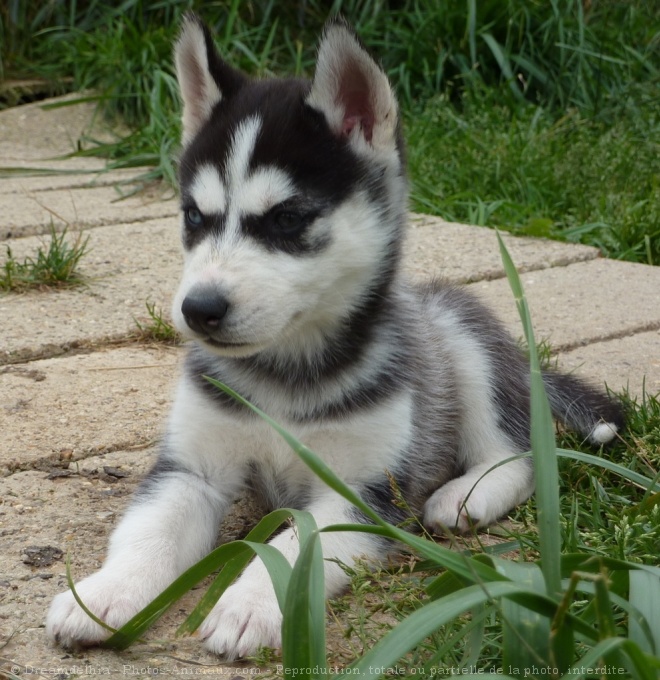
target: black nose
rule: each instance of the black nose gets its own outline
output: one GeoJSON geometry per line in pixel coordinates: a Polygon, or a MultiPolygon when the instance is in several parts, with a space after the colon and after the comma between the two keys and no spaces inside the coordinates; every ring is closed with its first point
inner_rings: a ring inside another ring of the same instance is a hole
{"type": "Polygon", "coordinates": [[[222,319],[226,316],[229,306],[229,302],[215,291],[207,293],[201,292],[189,294],[184,300],[181,307],[182,313],[188,326],[194,331],[201,334],[211,335],[217,332],[221,328],[222,319]]]}

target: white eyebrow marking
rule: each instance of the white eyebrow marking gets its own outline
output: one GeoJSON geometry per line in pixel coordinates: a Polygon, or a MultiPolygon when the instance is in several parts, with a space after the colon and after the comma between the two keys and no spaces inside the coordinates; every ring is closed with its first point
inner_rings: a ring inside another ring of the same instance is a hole
{"type": "Polygon", "coordinates": [[[200,166],[196,173],[195,177],[190,190],[192,197],[195,202],[198,209],[204,214],[224,214],[226,207],[226,196],[225,189],[217,169],[212,164],[205,164],[200,166]]]}
{"type": "Polygon", "coordinates": [[[251,116],[241,121],[234,132],[226,167],[226,179],[230,196],[230,204],[222,240],[228,243],[240,239],[240,222],[237,197],[246,181],[250,162],[262,123],[261,119],[257,116],[251,116]]]}
{"type": "Polygon", "coordinates": [[[271,208],[294,195],[295,191],[292,180],[286,172],[275,166],[265,166],[257,169],[249,176],[236,193],[236,201],[238,210],[243,214],[264,214],[271,208]]]}
{"type": "Polygon", "coordinates": [[[239,190],[245,181],[249,170],[249,164],[253,153],[258,134],[261,128],[261,121],[259,117],[255,116],[250,116],[242,121],[235,130],[228,160],[227,171],[227,178],[233,192],[239,190]]]}

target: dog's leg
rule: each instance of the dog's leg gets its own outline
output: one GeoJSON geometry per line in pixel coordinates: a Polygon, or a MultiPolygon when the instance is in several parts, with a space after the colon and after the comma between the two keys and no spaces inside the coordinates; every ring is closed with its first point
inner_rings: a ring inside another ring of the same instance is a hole
{"type": "MultiPolygon", "coordinates": [[[[253,654],[261,647],[266,646],[277,648],[281,646],[281,627],[282,617],[268,573],[262,561],[256,558],[245,570],[236,583],[228,588],[202,625],[199,632],[209,650],[230,659],[253,654]]],[[[357,556],[376,560],[383,552],[383,541],[371,535],[358,533],[330,532],[321,536],[323,553],[325,560],[325,597],[330,598],[339,594],[348,585],[348,576],[332,559],[351,566],[357,556]]],[[[305,508],[313,514],[319,528],[333,524],[352,523],[356,522],[356,513],[351,505],[332,492],[324,491],[324,495],[305,508]]],[[[290,563],[294,563],[299,553],[299,543],[296,528],[288,528],[274,538],[269,544],[280,550],[290,563]]]]}
{"type": "Polygon", "coordinates": [[[465,474],[440,487],[426,502],[424,510],[424,524],[438,534],[442,534],[446,528],[466,532],[471,526],[482,527],[494,522],[514,507],[528,499],[534,491],[533,469],[529,459],[515,460],[488,472],[491,467],[501,460],[514,455],[514,451],[499,457],[493,456],[489,462],[482,463],[470,468],[465,474]]]}
{"type": "MultiPolygon", "coordinates": [[[[112,535],[106,560],[100,570],[77,584],[76,589],[82,600],[95,615],[115,628],[123,625],[182,573],[212,548],[221,519],[231,504],[242,481],[243,468],[232,452],[231,428],[219,417],[217,409],[194,390],[186,389],[184,384],[177,397],[166,442],[158,462],[139,488],[132,503],[112,535]]],[[[98,643],[110,634],[86,615],[69,591],[56,596],[51,606],[46,624],[48,634],[64,646],[98,643]]]]}
{"type": "MultiPolygon", "coordinates": [[[[115,628],[122,626],[192,564],[209,551],[215,538],[220,517],[229,504],[229,499],[225,499],[202,479],[191,473],[178,472],[153,479],[149,487],[138,495],[111,537],[107,558],[100,571],[76,584],[76,591],[89,609],[97,616],[115,628]]],[[[75,600],[70,590],[57,596],[53,602],[47,618],[47,633],[66,648],[74,645],[98,643],[110,634],[86,615],[75,600]]]]}

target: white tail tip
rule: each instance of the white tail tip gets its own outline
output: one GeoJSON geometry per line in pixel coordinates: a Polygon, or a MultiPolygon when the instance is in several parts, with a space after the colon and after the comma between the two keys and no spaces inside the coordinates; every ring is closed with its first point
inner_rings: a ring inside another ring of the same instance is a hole
{"type": "Polygon", "coordinates": [[[613,423],[600,423],[591,431],[589,438],[595,444],[602,444],[609,443],[614,438],[618,431],[618,427],[613,423]]]}

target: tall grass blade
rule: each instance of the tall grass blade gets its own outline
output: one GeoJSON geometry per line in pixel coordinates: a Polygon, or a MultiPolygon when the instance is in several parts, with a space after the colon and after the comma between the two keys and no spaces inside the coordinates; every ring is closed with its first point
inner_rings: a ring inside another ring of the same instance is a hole
{"type": "Polygon", "coordinates": [[[259,70],[263,71],[266,69],[270,59],[270,55],[278,27],[278,21],[276,18],[272,25],[259,58],[259,70]]]}
{"type": "Polygon", "coordinates": [[[557,454],[561,457],[572,459],[609,470],[636,484],[650,492],[660,492],[660,483],[649,478],[606,459],[587,453],[563,449],[558,449],[557,454]]]}
{"type": "MultiPolygon", "coordinates": [[[[486,619],[494,613],[495,606],[489,606],[483,605],[474,606],[470,613],[470,623],[462,628],[464,629],[451,638],[447,645],[455,646],[457,640],[466,636],[465,645],[465,650],[461,662],[462,669],[469,669],[478,665],[484,644],[484,638],[486,627],[486,619]]],[[[441,656],[440,650],[437,656],[441,656]]]]}
{"type": "Polygon", "coordinates": [[[323,556],[318,532],[314,532],[303,542],[300,555],[293,569],[283,613],[284,617],[282,629],[282,656],[285,675],[303,678],[312,678],[321,673],[327,666],[325,654],[325,596],[323,556]],[[318,673],[313,672],[318,668],[318,673]]]}
{"type": "Polygon", "coordinates": [[[477,13],[476,0],[468,0],[468,11],[467,28],[470,56],[471,68],[475,69],[477,62],[476,30],[477,13]]]}
{"type": "MultiPolygon", "coordinates": [[[[550,648],[550,620],[546,617],[530,610],[509,599],[504,598],[501,603],[503,638],[503,653],[502,662],[504,668],[528,669],[537,666],[549,666],[551,657],[550,648]]],[[[525,586],[534,592],[545,593],[545,583],[542,571],[535,563],[519,563],[508,560],[493,559],[496,569],[514,582],[525,586]]]]}
{"type": "Polygon", "coordinates": [[[326,615],[325,584],[325,570],[321,539],[316,533],[306,542],[313,541],[310,560],[311,564],[308,569],[309,573],[309,614],[313,647],[311,657],[315,664],[326,664],[326,649],[325,626],[326,615]]]}
{"type": "Polygon", "coordinates": [[[593,677],[597,675],[608,677],[616,677],[611,673],[597,673],[596,669],[602,669],[604,665],[603,660],[611,657],[612,653],[621,650],[628,661],[623,668],[617,667],[614,671],[617,677],[627,677],[622,671],[628,671],[630,677],[640,680],[657,680],[660,660],[644,655],[635,644],[628,640],[616,636],[602,641],[597,644],[585,654],[567,671],[566,678],[593,677]]]}
{"type": "Polygon", "coordinates": [[[283,609],[286,599],[286,595],[292,570],[291,566],[281,552],[271,545],[243,540],[241,543],[251,550],[257,558],[261,559],[267,569],[281,610],[283,609]]]}
{"type": "Polygon", "coordinates": [[[638,644],[640,648],[648,653],[660,656],[660,569],[656,567],[653,572],[649,570],[639,570],[631,571],[629,576],[630,580],[629,602],[642,614],[653,636],[649,645],[646,632],[635,617],[630,617],[629,630],[629,638],[638,644]]]}
{"type": "MultiPolygon", "coordinates": [[[[639,646],[641,650],[652,655],[655,644],[654,632],[658,630],[654,621],[632,604],[630,600],[623,596],[618,595],[614,592],[610,592],[609,596],[613,604],[620,608],[628,615],[629,638],[639,646]],[[654,630],[651,629],[650,621],[654,626],[654,630]],[[634,633],[630,631],[635,628],[634,633]]],[[[587,593],[592,597],[595,593],[595,588],[593,582],[580,580],[576,585],[575,592],[587,593]]],[[[617,578],[616,572],[609,574],[611,578],[617,578]]],[[[630,580],[626,579],[628,584],[630,580]]]]}
{"type": "Polygon", "coordinates": [[[524,97],[519,87],[514,75],[508,58],[505,52],[491,33],[484,33],[480,35],[491,51],[501,70],[512,92],[517,99],[523,101],[524,97]]]}
{"type": "Polygon", "coordinates": [[[561,547],[559,493],[557,455],[553,420],[544,385],[529,310],[518,274],[502,238],[498,231],[497,235],[504,268],[516,302],[523,326],[530,358],[531,384],[531,436],[532,450],[536,480],[537,517],[542,567],[548,594],[559,599],[561,592],[561,580],[560,561],[561,547]]]}
{"type": "Polygon", "coordinates": [[[589,553],[568,553],[561,556],[561,565],[562,577],[566,578],[570,577],[573,572],[578,571],[589,573],[599,573],[605,568],[611,571],[619,570],[626,571],[634,571],[639,570],[657,574],[658,567],[653,566],[640,563],[634,563],[621,560],[600,555],[596,555],[589,553]]]}
{"type": "Polygon", "coordinates": [[[559,42],[555,45],[562,49],[591,57],[598,61],[602,61],[623,66],[627,66],[628,62],[622,59],[605,55],[579,46],[559,42]]]}

